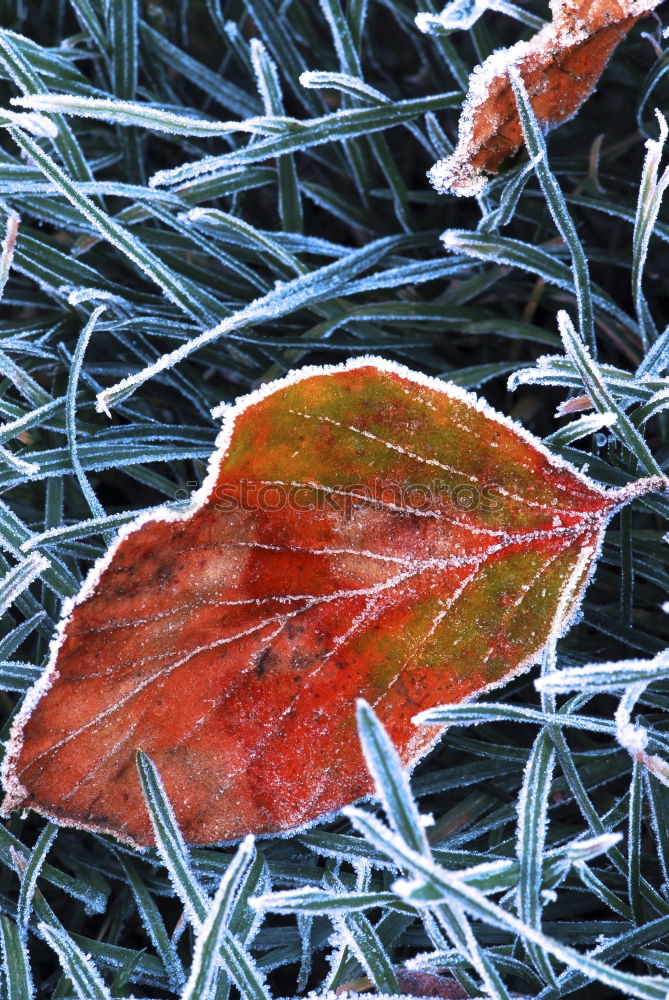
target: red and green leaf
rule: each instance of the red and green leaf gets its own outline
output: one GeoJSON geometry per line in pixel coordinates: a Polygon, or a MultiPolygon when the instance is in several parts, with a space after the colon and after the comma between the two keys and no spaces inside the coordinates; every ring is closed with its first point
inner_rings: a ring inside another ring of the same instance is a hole
{"type": "MultiPolygon", "coordinates": [[[[591,574],[606,521],[630,493],[606,491],[551,454],[539,442],[470,394],[387,361],[366,358],[337,367],[303,370],[244,398],[228,411],[206,481],[186,513],[161,511],[128,527],[95,570],[61,623],[48,669],[16,719],[4,769],[5,811],[28,806],[56,820],[113,834],[130,843],[149,844],[153,838],[134,763],[138,748],[156,763],[187,841],[208,843],[297,828],[373,791],[356,737],[355,700],[361,696],[374,706],[408,767],[421,758],[439,736],[438,728],[413,725],[415,713],[441,703],[458,701],[495,686],[534,663],[547,642],[566,629],[591,574]]],[[[636,492],[658,486],[645,480],[636,492]]]]}

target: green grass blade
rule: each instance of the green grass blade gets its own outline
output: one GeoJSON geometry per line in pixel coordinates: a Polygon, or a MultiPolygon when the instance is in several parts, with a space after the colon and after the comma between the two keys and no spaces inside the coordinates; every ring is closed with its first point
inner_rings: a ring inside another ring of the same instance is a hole
{"type": "Polygon", "coordinates": [[[382,804],[390,823],[400,836],[416,851],[429,854],[429,846],[422,821],[414,802],[398,753],[372,709],[367,703],[359,698],[356,711],[359,736],[367,767],[374,780],[377,794],[382,804]]]}
{"type": "Polygon", "coordinates": [[[85,353],[91,336],[99,318],[106,309],[106,305],[100,305],[93,310],[78,339],[72,362],[66,395],[66,427],[71,460],[74,471],[93,517],[99,519],[105,517],[105,512],[92,489],[81,465],[78,452],[76,421],[76,399],[80,375],[85,353]]]}
{"type": "Polygon", "coordinates": [[[235,980],[243,995],[268,997],[261,980],[249,956],[244,954],[242,946],[231,938],[229,930],[230,919],[241,884],[254,859],[254,840],[248,836],[241,844],[226,870],[198,936],[190,976],[182,994],[182,1000],[198,1000],[203,997],[209,996],[219,970],[224,960],[227,970],[235,980]]]}
{"type": "Polygon", "coordinates": [[[49,561],[43,556],[36,553],[32,553],[12,568],[0,581],[0,615],[4,613],[26,589],[48,569],[50,565],[49,561]]]}
{"type": "Polygon", "coordinates": [[[175,946],[167,932],[160,912],[151,894],[133,862],[128,858],[121,855],[119,859],[132,890],[136,905],[144,926],[168,975],[172,987],[175,991],[180,989],[185,981],[185,974],[175,946]]]}
{"type": "Polygon", "coordinates": [[[615,662],[589,664],[585,666],[556,671],[535,681],[535,685],[539,690],[553,693],[615,691],[632,684],[669,679],[669,652],[664,651],[651,660],[623,660],[615,662]]]}
{"type": "MultiPolygon", "coordinates": [[[[11,32],[0,30],[0,61],[15,83],[29,96],[44,93],[47,89],[15,41],[11,32]]],[[[65,119],[58,117],[56,121],[58,132],[54,142],[66,166],[77,181],[93,181],[93,175],[76,138],[65,119]]]]}
{"type": "MultiPolygon", "coordinates": [[[[277,162],[279,209],[283,229],[290,232],[301,232],[303,228],[303,215],[300,188],[294,156],[283,156],[277,162]]],[[[286,116],[278,71],[275,64],[260,41],[253,38],[250,47],[252,62],[266,116],[279,117],[286,116]]]]}
{"type": "Polygon", "coordinates": [[[148,756],[140,750],[137,754],[137,766],[144,796],[154,830],[159,853],[170,875],[175,892],[183,904],[189,920],[198,929],[206,920],[209,904],[193,873],[188,856],[187,849],[155,766],[148,756]]]}
{"type": "Polygon", "coordinates": [[[21,888],[18,903],[18,921],[20,926],[25,927],[30,917],[37,881],[46,857],[58,832],[58,828],[53,822],[48,822],[40,833],[21,878],[21,888]]]}
{"type": "Polygon", "coordinates": [[[194,338],[175,350],[163,355],[158,361],[106,390],[98,398],[98,409],[104,410],[131,395],[139,385],[183,360],[197,350],[230,332],[293,312],[305,304],[332,298],[349,287],[351,279],[381,258],[394,241],[381,239],[330,264],[285,283],[224,320],[215,327],[194,338]]]}
{"type": "Polygon", "coordinates": [[[438,872],[434,864],[410,849],[374,818],[352,806],[345,809],[354,824],[380,849],[384,851],[400,865],[409,868],[415,880],[420,878],[423,882],[396,883],[396,888],[406,900],[422,905],[443,900],[455,902],[476,917],[520,936],[525,940],[536,944],[546,953],[552,955],[572,968],[615,989],[621,989],[643,1000],[660,1000],[666,991],[667,981],[659,978],[641,977],[623,972],[585,954],[579,953],[529,926],[488,900],[480,893],[454,877],[452,872],[438,872]]]}
{"type": "Polygon", "coordinates": [[[647,153],[645,158],[639,190],[633,237],[632,278],[632,286],[638,323],[646,350],[657,338],[657,332],[648,308],[642,288],[643,274],[651,235],[655,229],[663,196],[669,182],[669,168],[658,178],[658,171],[668,133],[667,123],[660,113],[656,112],[660,129],[660,138],[656,141],[648,140],[646,144],[647,153]]]}
{"type": "Polygon", "coordinates": [[[107,240],[136,264],[143,273],[160,287],[168,298],[180,306],[186,314],[197,319],[203,318],[198,300],[188,293],[187,285],[138,240],[79,191],[77,186],[38,145],[29,136],[17,129],[12,129],[12,136],[22,150],[26,152],[47,177],[100,233],[107,240]]]}
{"type": "Polygon", "coordinates": [[[120,126],[141,128],[176,136],[207,138],[224,136],[236,131],[243,131],[263,135],[289,131],[293,123],[300,124],[284,115],[253,118],[241,122],[235,121],[220,122],[206,119],[198,119],[129,100],[123,99],[87,97],[77,95],[39,94],[34,96],[13,99],[14,104],[36,110],[109,122],[120,126]]]}
{"type": "Polygon", "coordinates": [[[309,120],[291,123],[292,129],[285,134],[260,140],[236,151],[155,173],[149,182],[151,186],[176,186],[206,174],[244,165],[248,166],[276,156],[281,156],[333,141],[337,142],[408,123],[431,111],[442,110],[456,105],[460,98],[460,94],[451,92],[423,98],[395,102],[376,108],[351,109],[309,120]]]}
{"type": "MultiPolygon", "coordinates": [[[[554,753],[548,733],[545,729],[537,738],[530,754],[518,803],[518,828],[516,849],[520,865],[518,893],[518,912],[521,919],[531,927],[540,930],[542,919],[542,862],[546,845],[548,797],[550,792],[553,771],[554,753]]],[[[541,949],[528,942],[526,947],[533,964],[547,983],[555,983],[555,976],[551,965],[541,949]]]]}
{"type": "Polygon", "coordinates": [[[39,926],[40,933],[57,954],[61,963],[63,970],[74,987],[75,993],[79,1000],[112,1000],[111,994],[105,985],[99,973],[91,960],[62,928],[55,927],[42,922],[39,926]]]}
{"type": "Polygon", "coordinates": [[[611,428],[638,462],[641,469],[649,475],[662,475],[662,471],[645,442],[632,422],[618,405],[608,389],[599,369],[587,348],[578,336],[567,314],[561,311],[558,315],[558,324],[566,350],[580,374],[586,391],[598,412],[605,414],[614,414],[616,418],[611,428]]]}
{"type": "Polygon", "coordinates": [[[572,257],[573,275],[579,315],[579,331],[582,339],[596,359],[597,347],[595,336],[593,307],[588,262],[566,204],[564,197],[555,177],[548,165],[546,145],[519,72],[514,66],[509,72],[509,78],[513,88],[524,138],[545,198],[559,232],[569,249],[572,257]]]}
{"type": "Polygon", "coordinates": [[[378,936],[369,920],[361,913],[349,913],[342,917],[339,925],[343,938],[379,992],[393,995],[398,993],[399,987],[393,966],[378,936]]]}
{"type": "Polygon", "coordinates": [[[11,918],[3,914],[0,918],[0,946],[2,950],[3,964],[6,980],[7,1000],[31,1000],[34,996],[34,989],[28,953],[25,940],[18,927],[11,918]]]}

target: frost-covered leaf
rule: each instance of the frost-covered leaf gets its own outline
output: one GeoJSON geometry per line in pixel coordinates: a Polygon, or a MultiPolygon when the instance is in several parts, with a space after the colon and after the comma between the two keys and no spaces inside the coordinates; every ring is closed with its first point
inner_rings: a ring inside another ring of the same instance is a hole
{"type": "Polygon", "coordinates": [[[509,78],[511,67],[518,70],[529,93],[532,106],[539,121],[546,129],[556,126],[572,116],[592,92],[614,49],[638,20],[657,7],[659,0],[599,0],[585,3],[568,0],[557,0],[551,4],[554,19],[529,40],[495,52],[473,72],[460,121],[458,144],[452,156],[440,161],[431,169],[431,180],[437,189],[463,195],[478,194],[485,188],[487,174],[496,173],[502,163],[522,146],[523,134],[509,78]]]}
{"type": "Polygon", "coordinates": [[[405,765],[412,765],[432,746],[443,726],[414,725],[415,714],[439,703],[458,701],[501,683],[535,662],[543,647],[567,629],[592,571],[604,526],[621,504],[649,490],[667,489],[667,480],[657,477],[607,492],[547,451],[536,439],[463,390],[378,359],[365,358],[330,368],[308,368],[260,389],[228,409],[206,481],[187,510],[163,508],[128,525],[64,614],[48,668],[18,715],[4,769],[5,811],[28,805],[53,818],[145,845],[155,839],[134,766],[137,749],[154,760],[186,841],[206,843],[303,826],[373,791],[356,736],[355,700],[362,696],[373,706],[405,765]]]}

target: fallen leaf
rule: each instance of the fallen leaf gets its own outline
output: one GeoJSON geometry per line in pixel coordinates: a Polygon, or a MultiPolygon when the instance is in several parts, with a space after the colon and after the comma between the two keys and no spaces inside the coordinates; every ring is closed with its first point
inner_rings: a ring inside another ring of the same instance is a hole
{"type": "Polygon", "coordinates": [[[523,80],[538,122],[547,130],[560,124],[575,114],[594,89],[613,51],[635,24],[658,6],[662,0],[551,0],[552,20],[530,39],[493,53],[472,73],[459,124],[458,143],[452,155],[437,162],[428,175],[437,190],[467,196],[482,193],[489,175],[497,173],[500,166],[523,145],[523,136],[508,72],[511,67],[517,68],[523,80]]]}
{"type": "MultiPolygon", "coordinates": [[[[457,981],[431,971],[409,969],[395,965],[393,969],[397,979],[400,995],[422,998],[435,997],[441,1000],[468,1000],[469,995],[457,981]]],[[[335,995],[339,997],[353,993],[361,996],[368,995],[374,995],[375,987],[371,980],[366,976],[344,984],[335,991],[335,995]]]]}
{"type": "Polygon", "coordinates": [[[306,368],[244,397],[228,409],[206,480],[187,511],[160,510],[126,527],[64,614],[47,668],[15,720],[4,766],[5,811],[28,806],[60,822],[113,834],[125,842],[146,846],[154,841],[135,766],[136,750],[143,750],[155,761],[187,841],[207,844],[302,827],[373,791],[357,740],[354,703],[360,695],[373,705],[409,767],[426,754],[442,730],[412,723],[415,713],[440,703],[455,702],[499,685],[534,662],[548,640],[568,627],[591,574],[606,521],[622,502],[643,491],[666,486],[666,480],[643,480],[624,491],[606,491],[551,454],[531,435],[465,391],[384,360],[366,358],[330,368],[306,368]]]}

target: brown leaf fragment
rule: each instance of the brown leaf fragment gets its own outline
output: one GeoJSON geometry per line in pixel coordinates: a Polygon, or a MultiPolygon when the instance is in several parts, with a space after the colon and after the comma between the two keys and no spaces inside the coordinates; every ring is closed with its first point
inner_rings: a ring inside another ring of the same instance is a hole
{"type": "MultiPolygon", "coordinates": [[[[411,997],[434,997],[440,1000],[467,1000],[467,993],[458,982],[433,971],[417,970],[412,970],[394,965],[394,970],[398,983],[400,995],[411,997]]],[[[360,995],[374,995],[375,987],[371,980],[367,976],[345,983],[336,990],[336,996],[342,997],[352,993],[360,995]]]]}
{"type": "Polygon", "coordinates": [[[459,983],[451,978],[447,978],[435,972],[420,970],[411,970],[404,968],[395,969],[401,994],[418,997],[434,997],[443,1000],[466,1000],[468,994],[459,983]]]}
{"type": "Polygon", "coordinates": [[[559,404],[555,411],[555,417],[558,418],[577,412],[587,411],[593,409],[594,405],[589,395],[579,395],[565,400],[559,404]]]}
{"type": "Polygon", "coordinates": [[[464,196],[478,195],[484,189],[489,175],[497,173],[501,165],[523,145],[523,136],[508,72],[511,67],[517,68],[523,80],[539,123],[548,131],[573,116],[593,91],[612,53],[634,25],[658,6],[662,0],[550,0],[552,20],[531,38],[495,52],[473,71],[460,119],[458,142],[452,155],[437,162],[428,175],[437,190],[464,196]]]}

